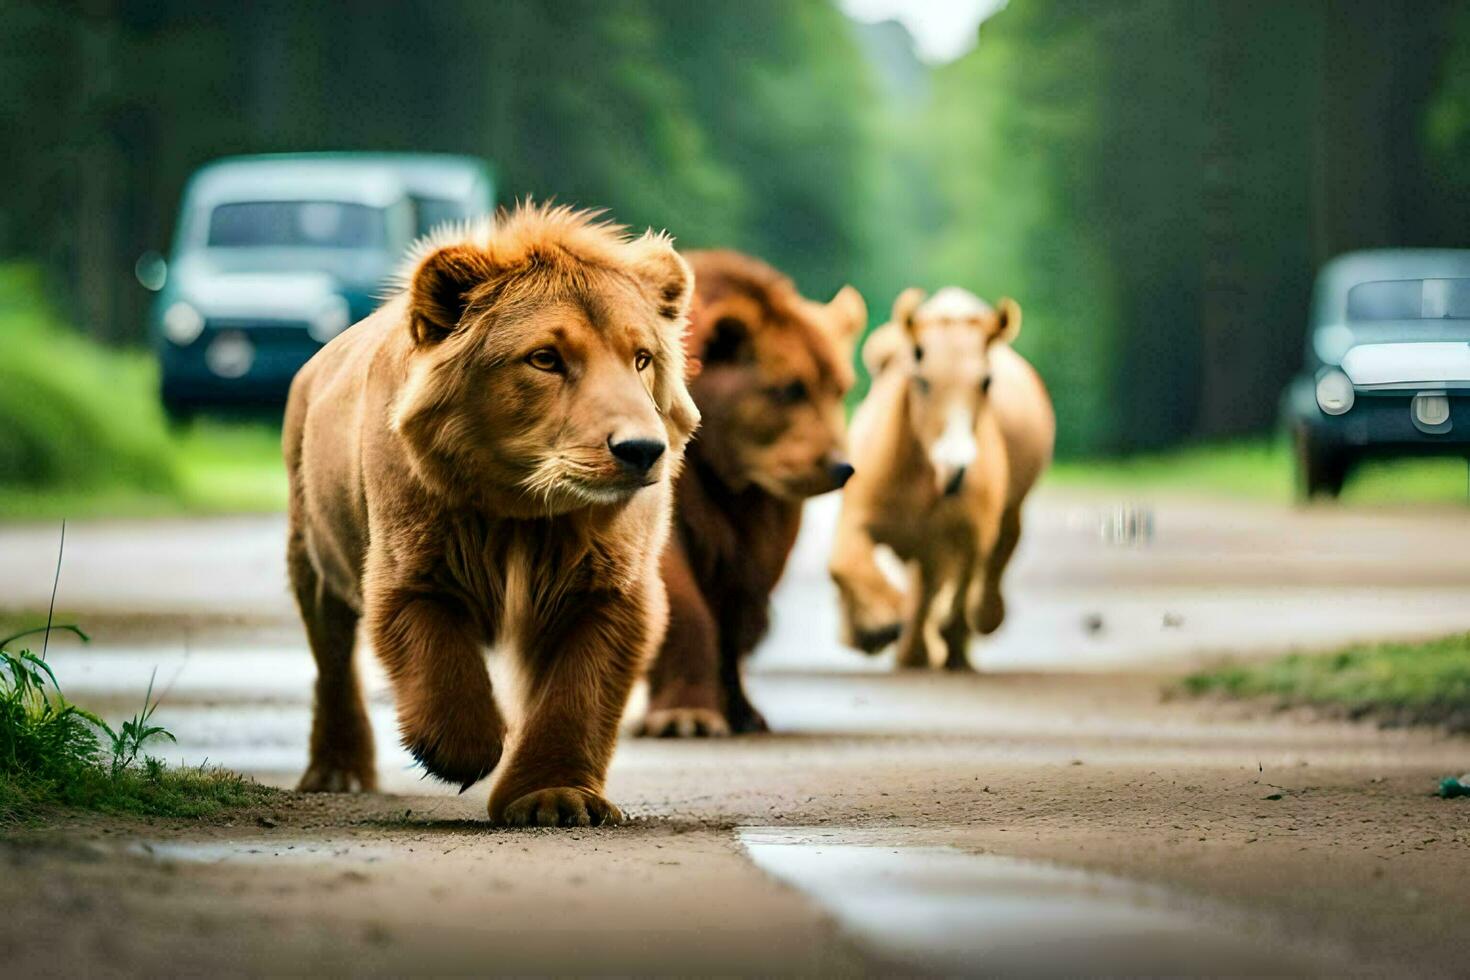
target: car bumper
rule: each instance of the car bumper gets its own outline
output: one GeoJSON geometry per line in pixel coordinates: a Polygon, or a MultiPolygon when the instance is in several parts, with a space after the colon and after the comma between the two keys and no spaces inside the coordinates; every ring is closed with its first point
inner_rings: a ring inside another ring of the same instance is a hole
{"type": "Polygon", "coordinates": [[[261,406],[284,405],[294,375],[323,345],[311,337],[304,325],[209,324],[195,341],[183,347],[163,340],[159,346],[162,394],[165,402],[177,406],[201,407],[218,406],[261,406]],[[231,357],[220,356],[227,347],[231,357]]]}
{"type": "Polygon", "coordinates": [[[1314,437],[1326,445],[1367,450],[1399,450],[1430,453],[1437,451],[1464,454],[1470,447],[1470,393],[1452,394],[1449,399],[1450,415],[1448,432],[1426,433],[1415,425],[1412,412],[1412,393],[1386,395],[1360,393],[1351,409],[1342,415],[1333,416],[1322,413],[1313,402],[1310,410],[1301,412],[1301,421],[1309,426],[1314,437]]]}

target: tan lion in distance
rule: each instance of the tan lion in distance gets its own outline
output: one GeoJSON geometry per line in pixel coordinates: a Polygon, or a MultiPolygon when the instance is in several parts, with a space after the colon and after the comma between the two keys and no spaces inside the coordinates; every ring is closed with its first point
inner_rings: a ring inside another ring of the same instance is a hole
{"type": "Polygon", "coordinates": [[[1009,345],[1020,329],[1021,310],[1011,299],[994,309],[969,292],[951,286],[926,299],[922,290],[908,289],[896,301],[891,321],[872,333],[862,353],[873,378],[872,389],[854,417],[849,434],[856,473],[845,488],[830,569],[840,593],[844,642],[871,654],[898,639],[898,667],[930,667],[933,647],[948,670],[970,670],[966,649],[971,632],[992,633],[1005,618],[1002,578],[1020,538],[1023,500],[1051,460],[1056,424],[1049,396],[1034,369],[1009,345]],[[888,545],[910,569],[909,595],[894,587],[874,560],[877,544],[888,545]]]}
{"type": "Polygon", "coordinates": [[[685,387],[682,340],[692,288],[692,274],[664,235],[629,236],[585,212],[526,205],[493,222],[434,237],[418,249],[398,296],[324,347],[294,379],[285,416],[284,449],[290,481],[289,570],[318,669],[310,762],[300,788],[328,792],[375,788],[373,741],[353,661],[354,636],[360,617],[392,682],[403,743],[431,774],[467,787],[495,770],[510,747],[489,799],[489,817],[510,824],[568,825],[619,821],[622,813],[602,796],[605,776],[631,686],[664,635],[668,607],[658,568],[670,521],[672,482],[699,415],[685,387]],[[485,648],[495,649],[496,688],[486,667],[485,648]]]}

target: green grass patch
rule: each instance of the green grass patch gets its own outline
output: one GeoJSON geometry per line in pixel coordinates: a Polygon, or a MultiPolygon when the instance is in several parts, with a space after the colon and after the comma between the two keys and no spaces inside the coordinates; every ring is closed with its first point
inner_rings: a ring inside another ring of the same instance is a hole
{"type": "MultiPolygon", "coordinates": [[[[1059,461],[1047,478],[1051,485],[1132,493],[1159,493],[1230,497],[1267,502],[1287,503],[1294,499],[1294,462],[1290,446],[1283,439],[1263,439],[1211,445],[1193,446],[1165,452],[1113,459],[1059,461]]],[[[1466,463],[1461,459],[1439,457],[1367,461],[1356,468],[1341,498],[1345,502],[1366,504],[1464,502],[1470,497],[1466,463]]]]}
{"type": "Polygon", "coordinates": [[[1309,705],[1336,710],[1353,717],[1370,716],[1401,723],[1443,724],[1460,731],[1470,731],[1470,632],[1421,643],[1382,643],[1351,646],[1331,653],[1295,654],[1259,663],[1226,665],[1191,674],[1182,683],[1183,692],[1194,696],[1215,695],[1238,699],[1269,698],[1284,706],[1309,705]]]}
{"type": "MultiPolygon", "coordinates": [[[[173,735],[151,721],[158,702],[153,700],[151,683],[140,712],[116,727],[65,699],[53,671],[42,656],[15,646],[25,634],[0,641],[0,826],[32,821],[59,807],[140,816],[200,818],[267,801],[277,793],[224,769],[170,767],[144,752],[150,744],[173,740],[173,735]]],[[[74,627],[56,627],[81,634],[74,627]]]]}
{"type": "Polygon", "coordinates": [[[33,518],[149,515],[182,511],[201,512],[270,511],[284,508],[286,487],[277,426],[204,421],[179,429],[170,429],[158,401],[157,363],[148,351],[104,349],[70,329],[47,300],[39,271],[31,265],[0,265],[0,518],[33,518]]]}

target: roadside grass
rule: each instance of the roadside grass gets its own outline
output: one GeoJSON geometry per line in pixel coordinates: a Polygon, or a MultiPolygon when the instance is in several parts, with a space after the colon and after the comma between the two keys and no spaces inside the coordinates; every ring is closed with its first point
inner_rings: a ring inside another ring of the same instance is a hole
{"type": "Polygon", "coordinates": [[[1214,695],[1234,699],[1273,699],[1280,706],[1308,705],[1355,718],[1371,717],[1391,724],[1440,724],[1460,733],[1470,731],[1470,633],[1461,633],[1422,643],[1383,643],[1356,645],[1329,653],[1293,654],[1265,662],[1223,665],[1195,673],[1181,681],[1182,692],[1194,696],[1214,695]]]}
{"type": "MultiPolygon", "coordinates": [[[[1294,464],[1290,445],[1283,439],[1259,439],[1189,447],[1116,459],[1060,460],[1046,478],[1052,486],[1107,490],[1127,494],[1157,493],[1231,497],[1266,502],[1287,503],[1294,499],[1294,464]]],[[[1414,458],[1365,462],[1355,470],[1341,498],[1346,503],[1369,504],[1465,502],[1470,499],[1470,480],[1464,460],[1449,458],[1414,458]]]]}
{"type": "Polygon", "coordinates": [[[144,517],[182,514],[267,513],[285,510],[288,483],[281,459],[279,429],[269,424],[199,420],[169,435],[170,482],[161,488],[124,480],[56,486],[0,485],[0,520],[40,520],[61,518],[144,517]]]}
{"type": "MultiPolygon", "coordinates": [[[[140,816],[202,818],[267,801],[278,793],[224,769],[171,767],[144,753],[148,745],[174,739],[171,733],[151,721],[158,703],[153,699],[151,681],[141,710],[116,727],[65,699],[45,657],[15,645],[24,637],[45,633],[44,628],[0,639],[0,827],[33,822],[61,808],[140,816]]],[[[73,626],[55,626],[50,631],[70,631],[85,639],[85,634],[73,626]]]]}
{"type": "Polygon", "coordinates": [[[146,351],[105,349],[71,329],[48,301],[40,272],[32,265],[0,263],[0,518],[32,518],[152,515],[173,512],[279,511],[286,500],[286,480],[280,460],[278,426],[204,421],[179,429],[171,429],[158,402],[156,361],[146,351]]]}

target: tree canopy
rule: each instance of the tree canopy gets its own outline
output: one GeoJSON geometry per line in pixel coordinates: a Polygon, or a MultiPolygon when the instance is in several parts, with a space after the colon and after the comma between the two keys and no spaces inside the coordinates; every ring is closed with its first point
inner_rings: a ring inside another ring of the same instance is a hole
{"type": "Polygon", "coordinates": [[[981,26],[978,46],[955,63],[926,67],[897,24],[854,25],[828,0],[556,0],[443,0],[422,4],[331,0],[201,4],[186,0],[13,0],[0,6],[0,115],[7,193],[0,200],[0,254],[40,262],[72,319],[99,340],[140,341],[147,297],[131,279],[136,255],[167,244],[183,183],[199,164],[232,153],[323,149],[469,152],[493,161],[504,199],[526,196],[607,208],[622,222],[670,229],[683,247],[730,246],[755,253],[789,273],[807,294],[824,299],[849,280],[862,288],[878,321],[903,286],[961,284],[992,300],[1011,295],[1026,309],[1020,346],[1044,372],[1059,408],[1063,452],[1115,452],[1269,428],[1280,388],[1299,358],[1312,273],[1332,253],[1372,245],[1462,245],[1470,219],[1470,11],[1453,0],[1015,0],[981,26]]]}

